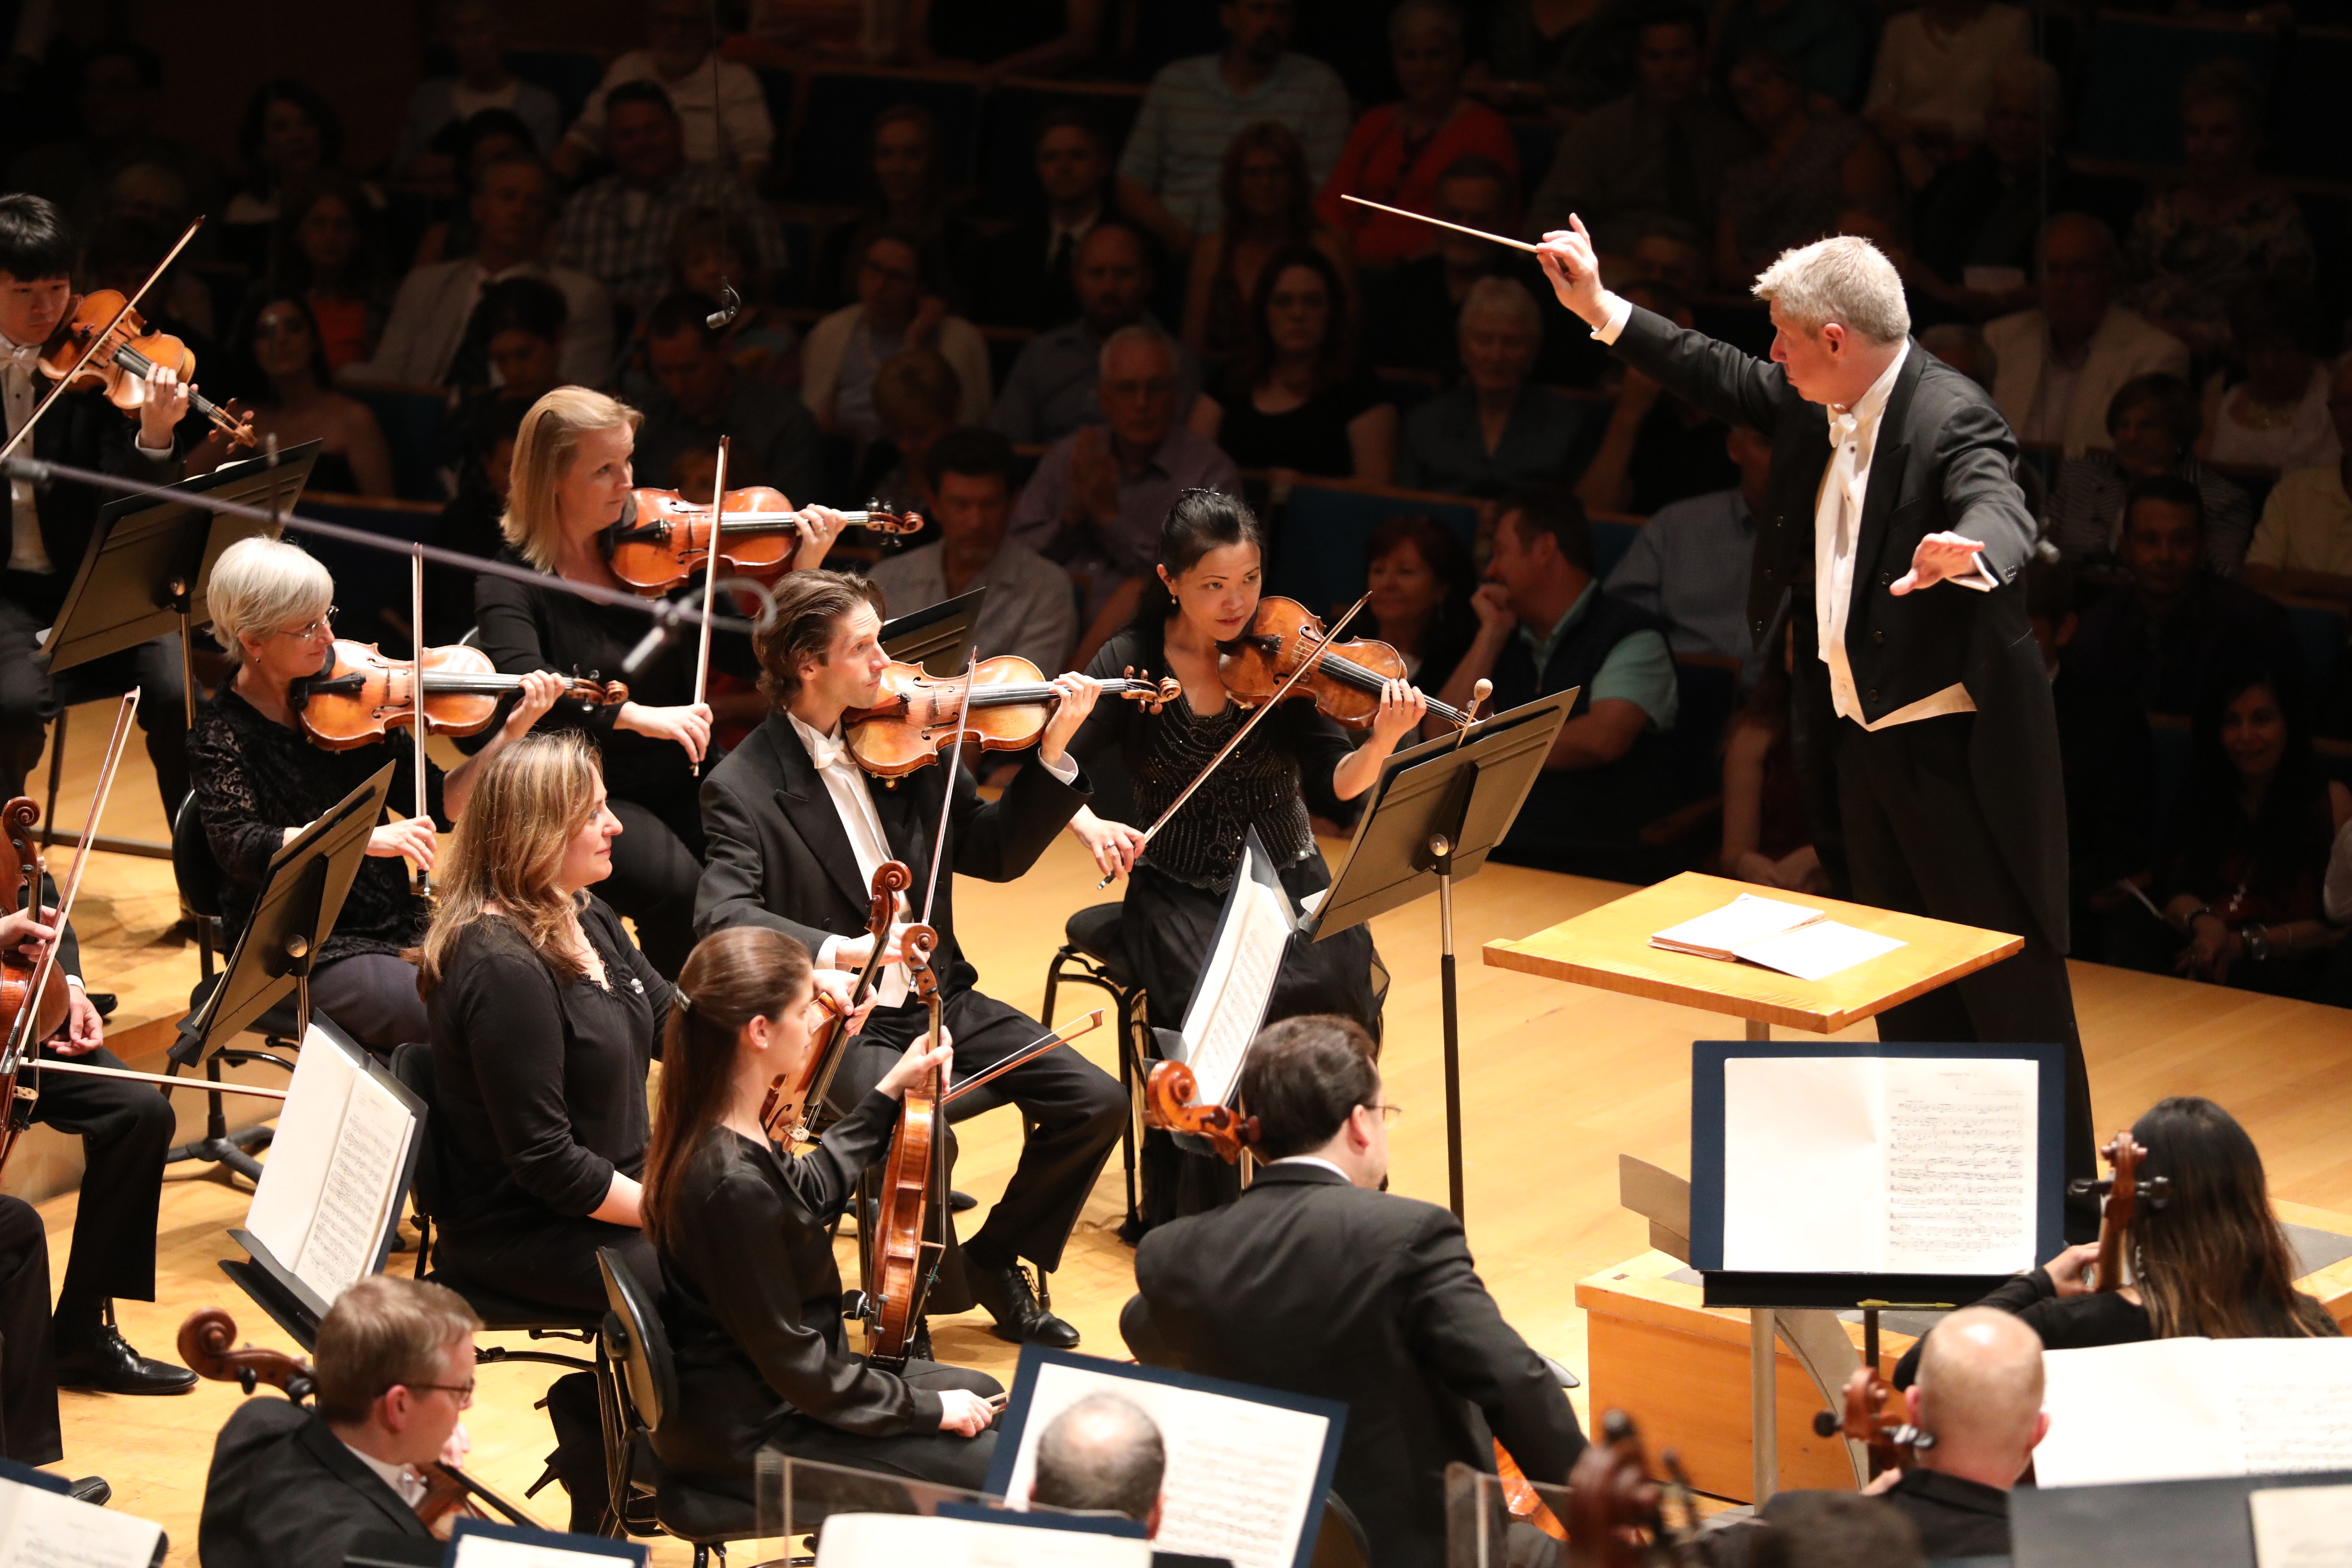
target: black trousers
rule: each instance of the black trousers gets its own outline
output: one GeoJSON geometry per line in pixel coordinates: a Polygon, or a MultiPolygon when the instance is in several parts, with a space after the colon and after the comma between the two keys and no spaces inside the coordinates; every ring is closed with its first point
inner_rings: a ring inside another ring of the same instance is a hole
{"type": "Polygon", "coordinates": [[[173,634],[53,675],[37,660],[38,635],[52,618],[33,607],[53,601],[56,592],[47,580],[21,574],[0,574],[0,800],[26,794],[25,784],[42,756],[49,723],[67,704],[118,696],[136,685],[142,690],[137,715],[168,819],[189,791],[184,679],[178,637],[173,634]]]}
{"type": "Polygon", "coordinates": [[[590,1217],[545,1215],[502,1214],[445,1226],[434,1247],[437,1265],[463,1282],[535,1305],[601,1312],[608,1304],[595,1251],[604,1247],[621,1250],[633,1273],[650,1289],[658,1289],[661,1274],[653,1248],[642,1231],[590,1217]]]}
{"type": "MultiPolygon", "coordinates": [[[[2044,934],[1983,816],[1969,773],[1968,752],[1974,715],[1955,713],[1872,731],[1843,719],[1835,721],[1835,764],[1847,862],[1854,900],[1874,906],[2023,936],[2020,953],[1878,1015],[1879,1038],[1887,1041],[2057,1043],[2064,1048],[2064,1172],[2069,1181],[2095,1175],[2096,1160],[2089,1088],[2064,957],[2044,934]]],[[[2097,1235],[2095,1197],[2068,1202],[2066,1225],[2069,1240],[2089,1240],[2097,1235]]]]}
{"type": "Polygon", "coordinates": [[[418,971],[415,965],[393,953],[357,953],[322,964],[313,973],[310,989],[312,1005],[364,1047],[380,1056],[387,1056],[398,1045],[430,1039],[426,1009],[417,989],[418,971]]]}
{"type": "MultiPolygon", "coordinates": [[[[979,1233],[960,1247],[950,1226],[949,1252],[930,1298],[930,1310],[945,1313],[967,1310],[973,1304],[958,1259],[965,1253],[980,1267],[996,1268],[1024,1257],[1049,1273],[1058,1267],[1066,1240],[1119,1133],[1127,1100],[1116,1080],[1066,1046],[1012,1071],[963,1097],[949,1111],[951,1125],[1007,1103],[1018,1106],[1029,1127],[1017,1168],[979,1233]]],[[[945,998],[942,1021],[954,1040],[953,1080],[968,1079],[1045,1035],[1045,1027],[1006,1005],[967,988],[945,998]]],[[[912,1005],[874,1015],[845,1054],[831,1091],[836,1108],[852,1107],[877,1083],[929,1020],[925,1009],[912,1005]]],[[[951,1132],[947,1149],[951,1162],[955,1147],[951,1132]]]]}
{"type": "MultiPolygon", "coordinates": [[[[109,1298],[154,1300],[158,1216],[164,1156],[172,1143],[177,1118],[156,1087],[137,1082],[59,1073],[42,1074],[33,1120],[84,1139],[85,1163],[69,1258],[56,1309],[59,1333],[68,1339],[97,1330],[99,1304],[109,1298]]],[[[120,1069],[126,1064],[102,1046],[75,1060],[120,1069]]],[[[59,1059],[52,1048],[44,1047],[43,1059],[59,1059]]]]}
{"type": "Polygon", "coordinates": [[[613,845],[612,875],[594,891],[619,913],[634,921],[640,948],[661,974],[674,982],[694,945],[693,915],[696,893],[701,874],[704,842],[695,795],[690,789],[647,801],[612,795],[608,803],[624,827],[613,845]]]}
{"type": "Polygon", "coordinates": [[[28,1466],[48,1465],[63,1458],[56,1373],[57,1361],[51,1327],[47,1237],[37,1211],[21,1199],[0,1194],[0,1457],[28,1466]]]}

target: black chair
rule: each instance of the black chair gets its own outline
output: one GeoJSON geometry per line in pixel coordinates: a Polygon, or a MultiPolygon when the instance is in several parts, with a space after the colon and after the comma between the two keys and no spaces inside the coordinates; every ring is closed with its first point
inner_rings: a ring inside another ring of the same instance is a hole
{"type": "Polygon", "coordinates": [[[1142,1083],[1150,1058],[1157,1054],[1150,1037],[1144,988],[1128,969],[1122,938],[1123,902],[1111,902],[1084,908],[1067,919],[1065,942],[1049,964],[1042,1006],[1042,1023],[1053,1026],[1058,990],[1064,982],[1089,984],[1108,994],[1116,1009],[1120,1083],[1129,1110],[1122,1132],[1122,1156],[1126,1184],[1126,1215],[1120,1235],[1130,1243],[1139,1238],[1142,1227],[1139,1204],[1138,1164],[1142,1083]]]}
{"type": "Polygon", "coordinates": [[[679,1399],[670,1347],[652,1295],[635,1277],[618,1250],[600,1247],[598,1255],[610,1309],[603,1320],[604,1355],[616,1370],[628,1465],[625,1486],[615,1485],[614,1496],[651,1500],[651,1528],[639,1528],[635,1506],[627,1508],[633,1532],[652,1534],[654,1528],[694,1546],[693,1568],[708,1568],[714,1550],[723,1565],[727,1542],[755,1538],[759,1532],[756,1505],[747,1500],[694,1486],[667,1469],[654,1452],[651,1436],[679,1399]]]}

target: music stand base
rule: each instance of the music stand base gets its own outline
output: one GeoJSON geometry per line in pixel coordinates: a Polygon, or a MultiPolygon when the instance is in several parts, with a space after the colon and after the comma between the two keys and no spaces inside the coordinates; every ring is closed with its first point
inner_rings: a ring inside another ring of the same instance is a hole
{"type": "Polygon", "coordinates": [[[223,1171],[258,1183],[262,1167],[249,1151],[268,1147],[274,1130],[266,1126],[257,1126],[223,1137],[209,1137],[170,1149],[163,1159],[166,1165],[190,1162],[211,1162],[223,1171]]]}

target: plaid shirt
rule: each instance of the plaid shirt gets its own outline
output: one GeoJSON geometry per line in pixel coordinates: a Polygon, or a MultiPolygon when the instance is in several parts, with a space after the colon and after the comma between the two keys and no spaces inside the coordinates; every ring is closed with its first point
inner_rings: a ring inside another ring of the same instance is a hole
{"type": "Polygon", "coordinates": [[[658,190],[645,192],[629,187],[615,174],[579,191],[566,206],[556,242],[556,260],[603,280],[616,299],[643,310],[657,301],[669,289],[669,244],[682,216],[702,207],[720,209],[730,231],[749,235],[755,254],[772,279],[781,276],[787,259],[781,232],[771,216],[730,174],[709,165],[687,164],[658,190]]]}

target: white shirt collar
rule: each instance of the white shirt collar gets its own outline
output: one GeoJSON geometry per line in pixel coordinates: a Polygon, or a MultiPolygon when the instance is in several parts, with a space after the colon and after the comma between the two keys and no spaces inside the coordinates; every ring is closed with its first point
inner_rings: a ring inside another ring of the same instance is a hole
{"type": "Polygon", "coordinates": [[[370,1455],[345,1441],[343,1446],[381,1479],[398,1497],[412,1506],[425,1489],[420,1478],[415,1477],[406,1466],[388,1463],[370,1455]]]}
{"type": "Polygon", "coordinates": [[[838,721],[831,734],[822,733],[795,715],[787,711],[785,715],[809,754],[813,765],[821,771],[835,766],[846,756],[845,739],[838,721]]]}
{"type": "Polygon", "coordinates": [[[1850,410],[1841,410],[1832,405],[1829,411],[1833,430],[1842,415],[1850,415],[1858,427],[1872,427],[1881,416],[1891,396],[1893,386],[1907,357],[1908,344],[1907,339],[1900,345],[1896,355],[1850,410]]]}
{"type": "Polygon", "coordinates": [[[1330,1172],[1353,1185],[1352,1178],[1343,1170],[1330,1161],[1313,1155],[1296,1155],[1280,1158],[1268,1163],[1275,1165],[1286,1164],[1299,1164],[1316,1166],[1330,1172]]]}

